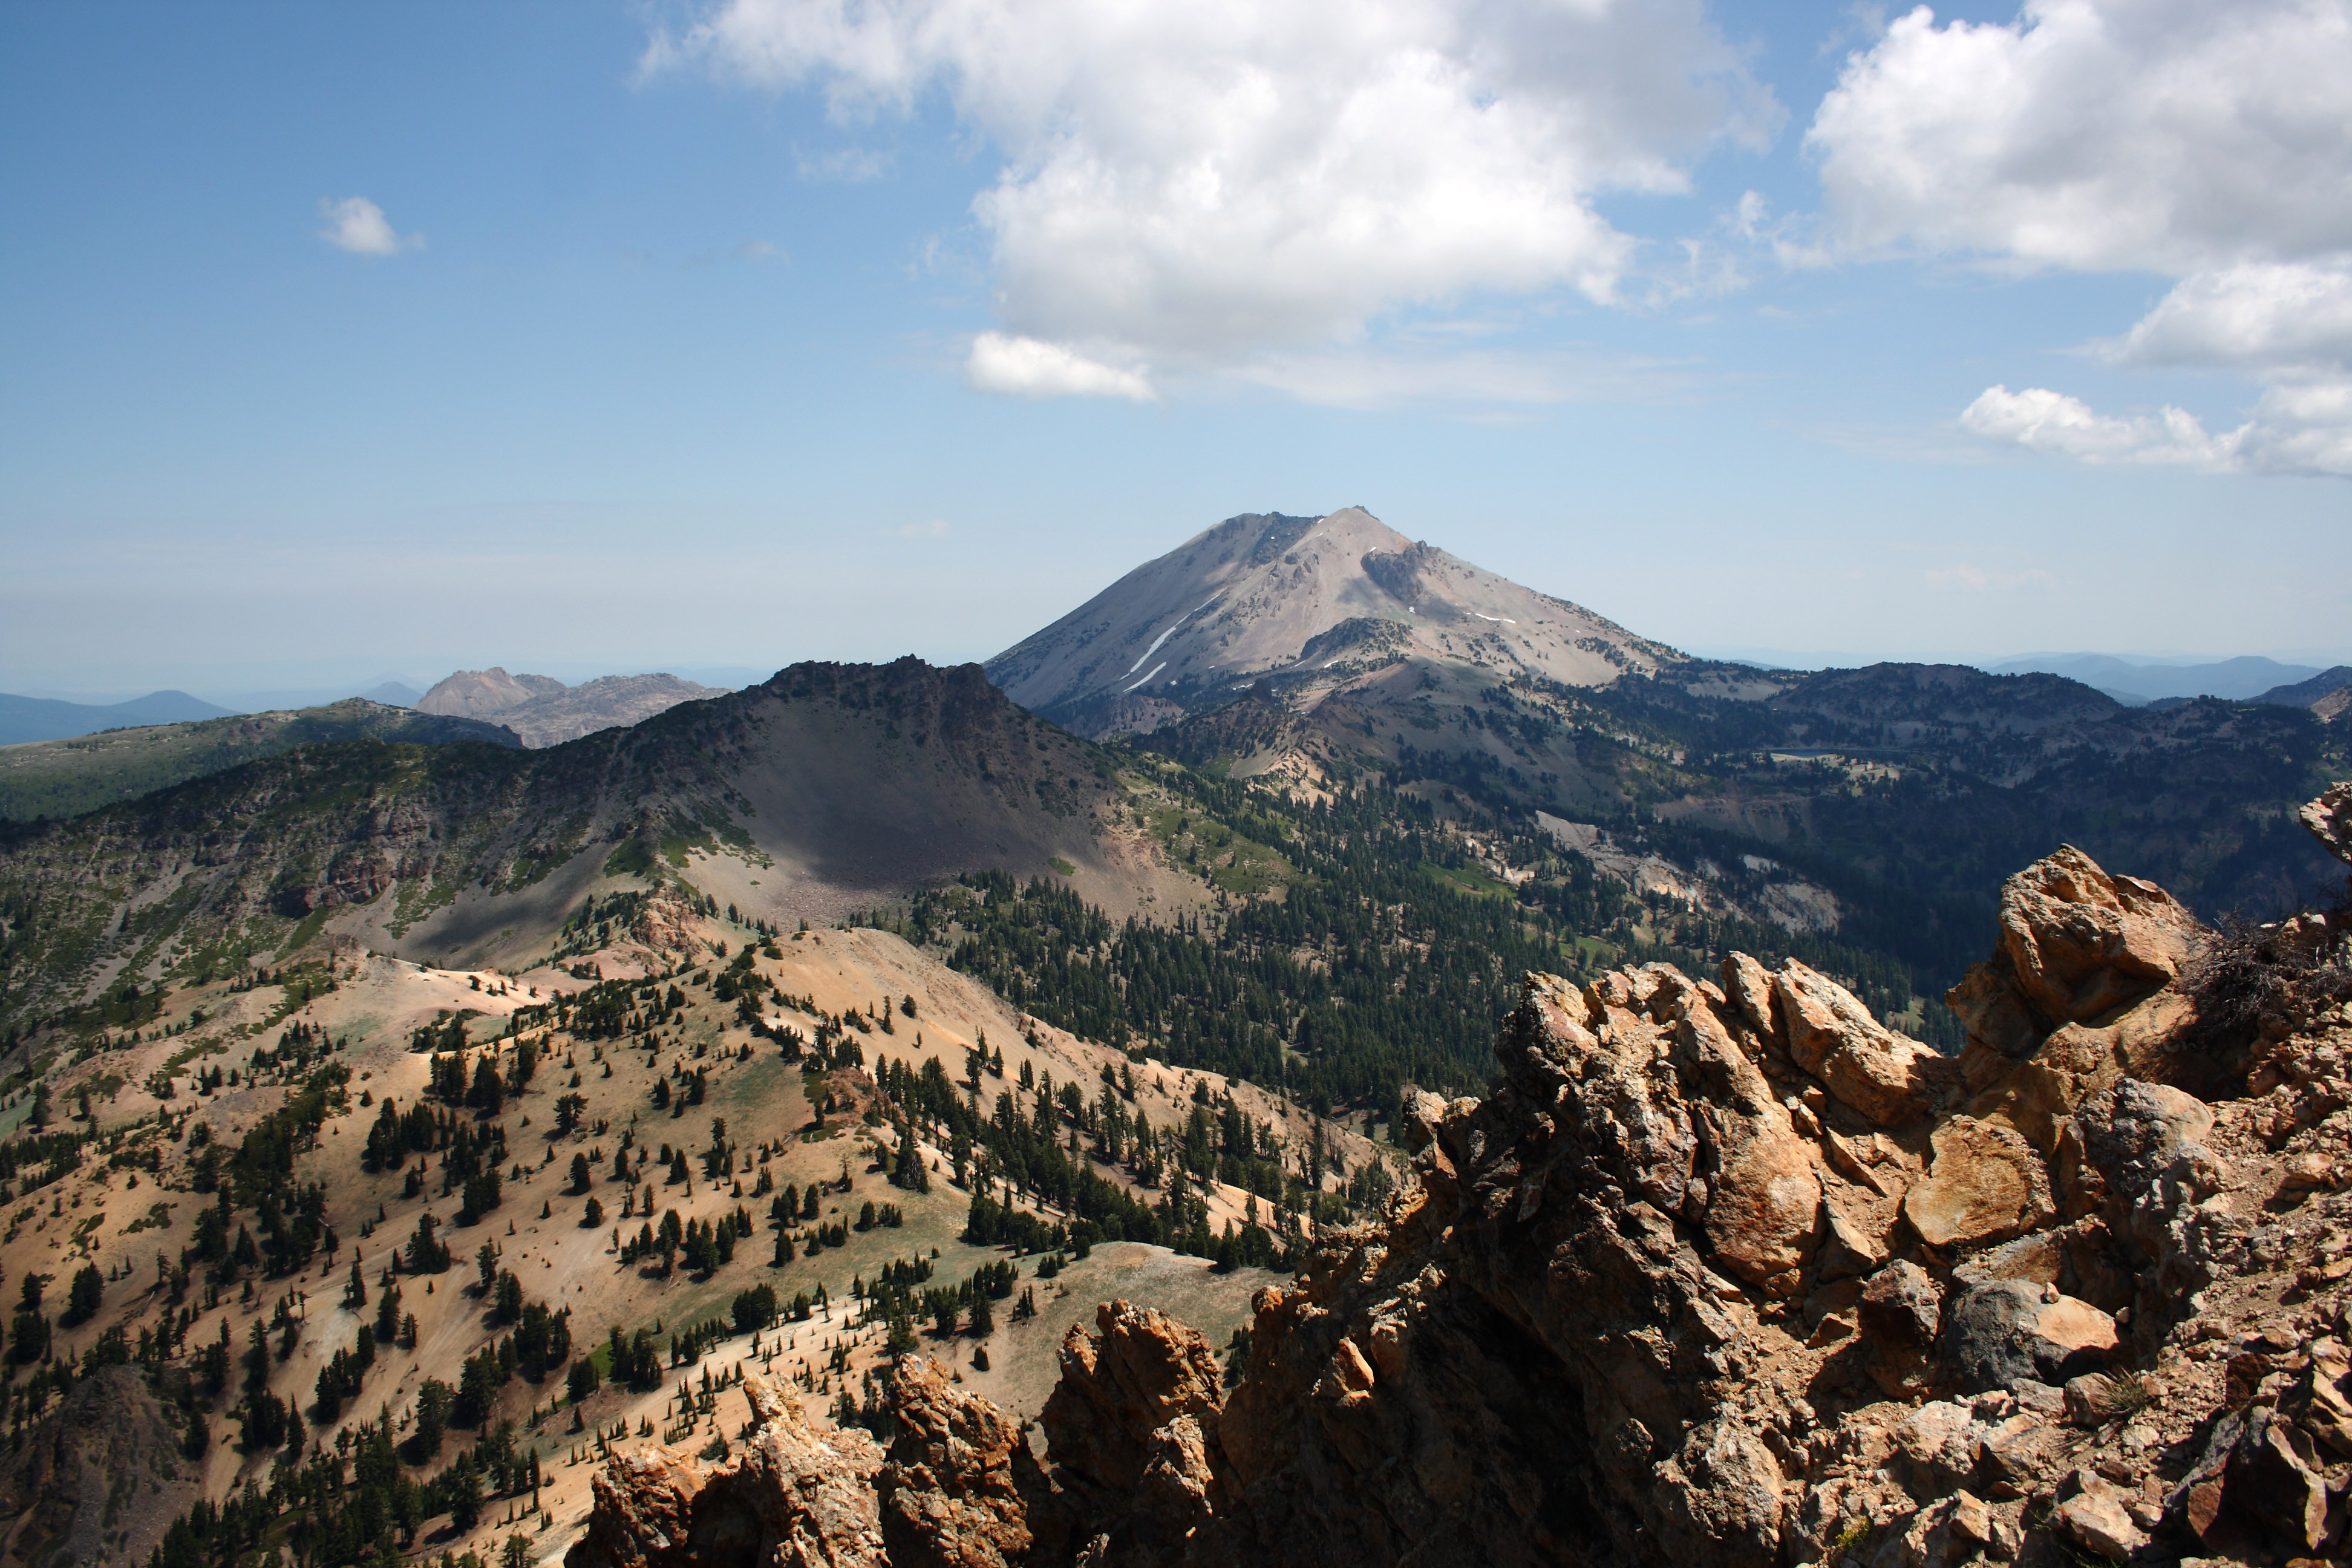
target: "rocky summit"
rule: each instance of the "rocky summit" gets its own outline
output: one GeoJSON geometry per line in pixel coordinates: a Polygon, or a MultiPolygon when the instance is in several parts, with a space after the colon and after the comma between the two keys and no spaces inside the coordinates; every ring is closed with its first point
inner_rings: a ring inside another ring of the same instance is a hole
{"type": "Polygon", "coordinates": [[[572,688],[545,675],[511,675],[501,667],[482,671],[458,671],[438,682],[414,705],[420,712],[482,719],[494,717],[527,747],[549,747],[606,729],[631,726],[682,703],[721,695],[716,689],[665,673],[602,677],[572,688]]]}
{"type": "Polygon", "coordinates": [[[1131,573],[1067,615],[988,662],[989,678],[1019,704],[1089,736],[1148,730],[1270,677],[1299,705],[1311,705],[1338,690],[1371,698],[1418,693],[1435,678],[1475,689],[1529,677],[1574,688],[1607,686],[1622,674],[1682,662],[1682,656],[1576,605],[1511,583],[1429,544],[1408,540],[1358,506],[1318,517],[1250,513],[1230,519],[1131,573]]]}
{"type": "MultiPolygon", "coordinates": [[[[1033,1434],[916,1356],[892,1372],[893,1438],[820,1434],[785,1392],[751,1382],[748,1446],[730,1459],[615,1459],[569,1568],[687,1568],[690,1564],[1847,1564],[2284,1563],[2344,1558],[2352,1466],[2352,905],[2257,928],[2210,931],[2162,890],[2064,848],[2009,879],[1997,948],[1948,997],[1969,1033],[1956,1059],[1885,1027],[1842,987],[1793,959],[1770,968],[1736,952],[1704,978],[1654,963],[1581,984],[1532,973],[1496,1048],[1500,1078],[1484,1100],[1415,1097],[1407,1110],[1416,1180],[1379,1222],[1328,1237],[1296,1282],[1260,1290],[1237,1375],[1223,1372],[1204,1338],[1159,1311],[1112,1301],[1063,1341],[1061,1377],[1033,1434]]],[[[2305,820],[2339,854],[2352,799],[2337,788],[2305,820]]]]}

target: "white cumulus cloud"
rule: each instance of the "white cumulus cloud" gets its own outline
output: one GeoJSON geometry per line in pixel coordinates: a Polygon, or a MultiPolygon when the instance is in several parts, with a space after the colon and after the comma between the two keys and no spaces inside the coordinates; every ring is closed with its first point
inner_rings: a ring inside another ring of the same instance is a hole
{"type": "Polygon", "coordinates": [[[1998,384],[1983,393],[1961,414],[1961,424],[1977,434],[2092,462],[2171,466],[2218,472],[2236,466],[2235,436],[2214,437],[2189,413],[2168,405],[2153,416],[2124,418],[2100,415],[2078,399],[2046,388],[2026,388],[2014,393],[1998,384]]]}
{"type": "Polygon", "coordinates": [[[2291,369],[2326,371],[2352,364],[2352,269],[2340,263],[2252,263],[2192,275],[2179,282],[2120,342],[2105,346],[2110,359],[2135,364],[2287,371],[2291,369]]]}
{"type": "Polygon", "coordinates": [[[2168,295],[2121,340],[2100,346],[2118,364],[2225,369],[2252,377],[2264,388],[2241,427],[2215,436],[2178,408],[2146,416],[2107,416],[2050,389],[1989,389],[1962,420],[1979,433],[2091,461],[2168,464],[2205,470],[2352,474],[2352,0],[2029,0],[2012,24],[1938,23],[1925,5],[1893,22],[1873,46],[1852,56],[1809,131],[1837,242],[1849,252],[1958,254],[2011,268],[2153,272],[2177,280],[2168,295]]]}
{"type": "Polygon", "coordinates": [[[1383,317],[1486,291],[1523,294],[1561,289],[1612,302],[1635,263],[1636,243],[1594,210],[1597,192],[1683,190],[1688,162],[1725,137],[1760,142],[1779,110],[1707,21],[1699,0],[1290,0],[1154,5],[1083,0],[726,0],[685,32],[655,37],[646,69],[698,68],[772,89],[821,88],[839,118],[907,110],[935,89],[1003,159],[972,208],[991,242],[1003,342],[1065,345],[1076,359],[1230,370],[1272,351],[1363,342],[1383,317]]]}
{"type": "Polygon", "coordinates": [[[2261,395],[2246,420],[2231,430],[2210,434],[2193,415],[2169,405],[2147,416],[2103,416],[2077,398],[2048,388],[2026,388],[2013,393],[1999,384],[1981,394],[1960,416],[1963,426],[1981,436],[2094,464],[2171,468],[2207,473],[2253,473],[2352,477],[2352,379],[2337,376],[2271,385],[2261,395]]]}
{"type": "Polygon", "coordinates": [[[404,248],[423,248],[424,241],[422,235],[400,236],[395,232],[379,205],[366,197],[355,196],[339,200],[322,199],[320,205],[328,226],[320,231],[320,237],[347,252],[373,256],[391,256],[404,248]]]}
{"type": "Polygon", "coordinates": [[[976,389],[1036,397],[1076,395],[1114,397],[1144,402],[1154,401],[1157,395],[1148,378],[1139,373],[1095,361],[1058,343],[989,331],[975,336],[965,366],[966,382],[976,389]]]}
{"type": "Polygon", "coordinates": [[[2253,258],[2329,254],[2352,248],[2352,9],[2341,0],[2030,0],[2012,25],[1938,24],[1926,5],[1894,22],[1872,47],[1851,58],[1808,132],[1832,214],[1850,244],[1977,252],[2022,264],[2183,273],[2253,258]]]}

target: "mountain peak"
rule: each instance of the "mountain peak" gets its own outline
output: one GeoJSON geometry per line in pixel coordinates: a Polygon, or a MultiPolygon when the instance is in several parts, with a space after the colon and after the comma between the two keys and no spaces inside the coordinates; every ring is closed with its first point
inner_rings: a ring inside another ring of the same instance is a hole
{"type": "Polygon", "coordinates": [[[604,729],[633,725],[680,703],[719,695],[719,690],[665,673],[599,677],[572,688],[544,675],[512,675],[499,666],[483,671],[456,671],[412,704],[424,713],[498,720],[530,748],[552,746],[604,729]]]}
{"type": "Polygon", "coordinates": [[[988,677],[1018,703],[1092,735],[1145,729],[1265,677],[1279,678],[1295,701],[1310,701],[1405,663],[1437,664],[1485,670],[1487,679],[1529,675],[1572,687],[1604,687],[1629,670],[1647,672],[1679,657],[1575,605],[1521,586],[1396,531],[1360,506],[1311,518],[1274,512],[1234,516],[1137,569],[1056,622],[988,662],[988,677]]]}
{"type": "Polygon", "coordinates": [[[567,689],[562,683],[547,677],[529,674],[515,677],[499,666],[478,671],[460,670],[442,679],[414,704],[420,712],[481,719],[520,706],[537,698],[559,694],[567,689]]]}

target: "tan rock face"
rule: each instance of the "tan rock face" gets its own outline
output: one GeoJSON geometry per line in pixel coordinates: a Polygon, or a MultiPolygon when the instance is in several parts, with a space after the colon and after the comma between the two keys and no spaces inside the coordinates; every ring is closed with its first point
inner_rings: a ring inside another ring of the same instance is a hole
{"type": "Polygon", "coordinates": [[[1764,1037],[1784,1034],[1783,1026],[1777,1020],[1771,973],[1752,957],[1743,952],[1735,952],[1726,957],[1721,969],[1722,988],[1749,1027],[1764,1037]]]}
{"type": "Polygon", "coordinates": [[[1822,1228],[1822,1183],[1802,1142],[1791,1133],[1749,1137],[1723,1173],[1706,1214],[1705,1234],[1716,1256],[1740,1279],[1758,1285],[1785,1275],[1806,1261],[1816,1251],[1822,1228]]]}
{"type": "Polygon", "coordinates": [[[1868,1032],[1880,1027],[1866,1008],[1842,987],[1805,965],[1792,961],[1771,978],[1779,1018],[1784,1024],[1789,1052],[1799,1066],[1818,1078],[1829,1055],[1852,1032],[1868,1032]]]}
{"type": "Polygon", "coordinates": [[[2324,795],[2302,807],[2298,817],[2331,853],[2352,864],[2352,780],[2333,784],[2324,795]]]}
{"type": "Polygon", "coordinates": [[[1938,1249],[1970,1249],[2006,1240],[2049,1223],[2057,1216],[2042,1160],[2022,1136],[2005,1126],[1957,1116],[1932,1134],[1933,1155],[1927,1179],[1908,1189],[1903,1213],[1923,1241],[1938,1249]]]}
{"type": "Polygon", "coordinates": [[[2164,1045],[2191,1021],[2192,1009],[2179,992],[2168,989],[2154,994],[2105,1026],[2068,1024],[2047,1035],[2027,1059],[2010,1065],[1969,1103],[1969,1114],[2011,1126],[2045,1155],[2054,1149],[2062,1125],[2077,1108],[2123,1077],[2151,1077],[2166,1068],[2164,1045]]]}
{"type": "Polygon", "coordinates": [[[2116,1486],[2095,1474],[2084,1477],[2082,1490],[2059,1504],[2053,1517],[2058,1531],[2077,1546],[2105,1559],[2122,1561],[2149,1543],[2149,1535],[2137,1524],[2126,1510],[2125,1495],[2116,1486]]]}
{"type": "Polygon", "coordinates": [[[2000,914],[2002,951],[2014,967],[2021,993],[2052,1023],[2085,1022],[2146,995],[2178,977],[2203,935],[2203,927],[2187,909],[2153,884],[2107,873],[2087,856],[2069,845],[2010,879],[2003,888],[2000,914]]]}
{"type": "Polygon", "coordinates": [[[893,1568],[1000,1568],[1024,1561],[1040,1542],[1056,1540],[1058,1519],[1046,1481],[1016,1422],[990,1404],[955,1389],[937,1362],[923,1356],[904,1361],[891,1374],[890,1392],[899,1427],[876,1480],[880,1504],[880,1525],[893,1568]]]}
{"type": "Polygon", "coordinates": [[[2069,1356],[2083,1352],[2095,1352],[2103,1355],[2114,1352],[2120,1342],[2113,1317],[2077,1298],[2061,1294],[2045,1304],[2031,1321],[2033,1332],[2069,1356]]]}
{"type": "Polygon", "coordinates": [[[743,1384],[755,1430],[733,1460],[712,1466],[663,1447],[615,1457],[592,1482],[594,1500],[587,1532],[566,1552],[565,1568],[705,1568],[713,1562],[745,1562],[787,1568],[876,1568],[887,1563],[874,1478],[881,1464],[881,1451],[860,1431],[818,1433],[802,1415],[797,1399],[786,1386],[754,1376],[743,1384]]]}
{"type": "Polygon", "coordinates": [[[1927,1047],[1885,1028],[1847,991],[1793,959],[1774,978],[1774,994],[1787,1027],[1790,1054],[1801,1068],[1819,1078],[1830,1094],[1881,1127],[1902,1127],[1937,1110],[1960,1084],[1958,1066],[1927,1047]]]}

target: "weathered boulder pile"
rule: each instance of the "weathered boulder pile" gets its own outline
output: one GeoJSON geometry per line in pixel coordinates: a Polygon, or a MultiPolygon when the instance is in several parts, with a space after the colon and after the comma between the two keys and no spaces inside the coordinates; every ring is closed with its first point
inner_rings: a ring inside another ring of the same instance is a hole
{"type": "MultiPolygon", "coordinates": [[[[1901,1568],[1990,1562],[2346,1559],[2352,1469],[2352,910],[2309,915],[2254,932],[2209,933],[2169,897],[2065,848],[2010,879],[1998,951],[1950,994],[1969,1038],[1956,1060],[1891,1031],[1832,980],[1793,961],[1774,971],[1736,953],[1706,980],[1655,963],[1577,985],[1535,974],[1497,1044],[1502,1079],[1484,1101],[1419,1097],[1411,1110],[1419,1181],[1381,1224],[1334,1238],[1297,1284],[1261,1292],[1244,1373],[1228,1394],[1200,1336],[1156,1312],[1113,1302],[1064,1344],[1064,1380],[1043,1416],[1043,1465],[1003,1417],[922,1368],[898,1375],[903,1431],[879,1479],[881,1555],[772,1560],[1126,1564],[1814,1563],[1901,1568]]],[[[716,1558],[623,1550],[612,1521],[646,1513],[625,1478],[608,1486],[572,1568],[679,1568],[716,1558]]],[[[2339,846],[2352,792],[2336,791],[2305,817],[2339,846]]]]}

